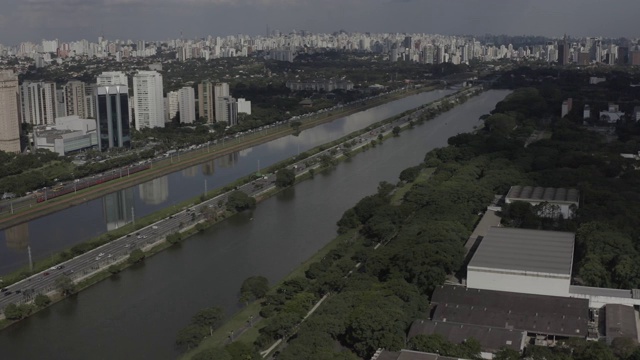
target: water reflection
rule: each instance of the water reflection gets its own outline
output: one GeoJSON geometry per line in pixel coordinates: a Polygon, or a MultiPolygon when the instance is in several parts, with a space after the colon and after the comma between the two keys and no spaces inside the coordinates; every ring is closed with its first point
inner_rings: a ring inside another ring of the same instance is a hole
{"type": "Polygon", "coordinates": [[[223,168],[230,168],[232,167],[239,162],[240,155],[240,151],[238,151],[222,156],[216,160],[218,160],[218,162],[219,166],[223,168]]]}
{"type": "Polygon", "coordinates": [[[201,165],[202,169],[201,170],[203,175],[214,175],[215,173],[215,161],[213,160],[211,160],[201,165]]]}
{"type": "Polygon", "coordinates": [[[108,231],[114,230],[125,225],[130,222],[131,222],[133,214],[134,197],[132,188],[128,188],[105,196],[103,199],[103,204],[104,216],[108,231]]]}
{"type": "Polygon", "coordinates": [[[182,175],[186,177],[193,177],[197,176],[198,172],[198,170],[197,166],[192,166],[194,167],[185,168],[187,169],[182,170],[182,175]]]}
{"type": "Polygon", "coordinates": [[[164,177],[157,178],[148,182],[140,184],[138,187],[139,195],[140,199],[147,205],[158,205],[164,203],[169,197],[169,181],[168,176],[162,176],[164,177]]]}
{"type": "Polygon", "coordinates": [[[24,223],[5,230],[5,237],[6,245],[9,249],[18,250],[26,250],[29,244],[29,232],[28,223],[24,223]]]}

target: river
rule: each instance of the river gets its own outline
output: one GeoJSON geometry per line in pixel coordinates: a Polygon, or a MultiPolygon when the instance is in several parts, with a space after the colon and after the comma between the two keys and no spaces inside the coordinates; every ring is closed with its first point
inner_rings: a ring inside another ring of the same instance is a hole
{"type": "Polygon", "coordinates": [[[172,359],[178,356],[173,345],[177,333],[197,310],[209,306],[221,306],[230,313],[239,309],[238,294],[241,282],[251,275],[264,275],[274,284],[336,236],[336,222],[345,210],[354,205],[360,198],[375,192],[379,181],[396,182],[399,172],[422,161],[426,152],[434,148],[444,146],[451,135],[471,131],[480,124],[478,118],[493,109],[496,103],[507,95],[509,91],[489,91],[470,99],[464,104],[414,129],[401,133],[400,137],[387,139],[383,144],[355,156],[351,161],[341,163],[328,174],[317,174],[315,179],[303,182],[259,204],[254,211],[233,217],[191,238],[179,247],[175,247],[156,255],[141,266],[124,271],[117,278],[106,280],[0,333],[0,359],[11,359],[172,359]]]}
{"type": "Polygon", "coordinates": [[[209,161],[105,196],[13,227],[0,232],[0,276],[15,270],[28,264],[28,247],[30,246],[34,261],[42,259],[131,222],[134,217],[139,218],[183,201],[197,196],[205,191],[205,183],[209,191],[227,184],[275,163],[312,148],[337,139],[374,123],[443,97],[454,91],[448,90],[438,90],[417,94],[369,109],[304,131],[297,136],[290,135],[209,161]]]}

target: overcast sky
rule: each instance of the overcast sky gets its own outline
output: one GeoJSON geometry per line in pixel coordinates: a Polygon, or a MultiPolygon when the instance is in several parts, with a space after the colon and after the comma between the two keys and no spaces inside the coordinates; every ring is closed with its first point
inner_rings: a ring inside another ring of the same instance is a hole
{"type": "Polygon", "coordinates": [[[11,46],[23,41],[39,42],[43,39],[59,39],[63,41],[86,39],[93,41],[103,32],[108,39],[159,40],[179,37],[181,30],[186,38],[236,34],[265,34],[267,25],[285,32],[295,29],[316,32],[331,32],[339,30],[366,32],[417,32],[447,34],[503,34],[518,35],[529,34],[556,37],[566,33],[572,36],[638,37],[640,33],[638,22],[640,0],[0,0],[0,43],[11,46]]]}

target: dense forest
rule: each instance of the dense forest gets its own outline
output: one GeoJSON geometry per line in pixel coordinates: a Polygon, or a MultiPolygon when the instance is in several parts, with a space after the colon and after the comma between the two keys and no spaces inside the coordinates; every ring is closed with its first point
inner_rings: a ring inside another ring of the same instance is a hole
{"type": "MultiPolygon", "coordinates": [[[[463,265],[464,245],[482,213],[497,194],[505,194],[513,184],[580,189],[582,203],[572,219],[548,219],[539,217],[538,209],[519,203],[503,207],[503,224],[508,226],[576,232],[575,279],[585,285],[627,288],[640,287],[638,228],[640,224],[640,177],[633,160],[622,158],[620,152],[637,152],[640,145],[640,125],[624,121],[611,131],[617,136],[605,136],[571,119],[559,119],[560,104],[570,90],[573,96],[581,95],[579,87],[563,86],[561,80],[538,81],[534,73],[529,84],[516,90],[485,116],[485,128],[472,134],[461,134],[449,139],[449,146],[428,152],[423,163],[401,172],[398,185],[381,182],[377,193],[366,197],[344,213],[338,224],[340,245],[320,261],[311,265],[303,277],[288,281],[272,290],[263,298],[261,315],[266,319],[255,348],[263,349],[280,337],[288,341],[277,359],[367,359],[379,348],[394,350],[404,348],[469,358],[479,358],[480,346],[473,340],[455,345],[438,336],[419,336],[407,340],[406,333],[413,319],[428,318],[429,297],[435,286],[442,284],[449,275],[459,274],[463,265]],[[300,324],[301,320],[313,303],[324,296],[328,297],[314,314],[300,324]],[[534,142],[527,141],[535,129],[546,134],[534,142]],[[401,188],[406,191],[399,202],[393,199],[401,188]]],[[[640,352],[634,344],[623,339],[610,345],[573,339],[566,346],[553,349],[529,346],[523,355],[504,350],[497,355],[499,359],[585,359],[640,359],[640,352]]],[[[516,77],[507,74],[500,86],[509,86],[516,77]]],[[[218,359],[204,354],[196,359],[218,359]]]]}

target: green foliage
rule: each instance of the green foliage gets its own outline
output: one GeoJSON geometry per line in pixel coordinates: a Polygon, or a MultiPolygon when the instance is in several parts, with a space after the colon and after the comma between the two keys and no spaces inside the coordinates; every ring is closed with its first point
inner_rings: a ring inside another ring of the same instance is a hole
{"type": "Polygon", "coordinates": [[[181,243],[184,240],[183,237],[182,233],[178,232],[177,232],[167,235],[166,240],[168,243],[173,245],[181,243]]]}
{"type": "Polygon", "coordinates": [[[60,292],[62,296],[64,296],[72,294],[76,289],[74,282],[67,275],[63,275],[58,277],[55,279],[55,286],[60,292]]]}
{"type": "Polygon", "coordinates": [[[207,348],[195,354],[192,358],[194,360],[233,360],[232,356],[223,348],[207,348]]]}
{"type": "Polygon", "coordinates": [[[265,296],[269,290],[269,286],[268,279],[262,276],[253,276],[244,280],[241,286],[240,292],[241,294],[241,298],[246,302],[250,301],[254,299],[259,299],[265,297],[265,296]]]}
{"type": "Polygon", "coordinates": [[[255,198],[251,197],[245,193],[239,190],[237,190],[230,193],[227,199],[227,208],[238,212],[249,209],[255,208],[256,202],[255,198]]]}
{"type": "Polygon", "coordinates": [[[395,126],[392,130],[392,134],[395,136],[399,136],[400,132],[401,132],[401,128],[399,126],[395,126]]]}
{"type": "Polygon", "coordinates": [[[116,265],[110,265],[107,270],[113,275],[115,275],[119,273],[120,271],[120,267],[116,265]]]}
{"type": "Polygon", "coordinates": [[[283,188],[288,187],[293,185],[295,181],[295,171],[292,169],[286,168],[285,168],[278,170],[276,173],[276,179],[275,183],[277,187],[283,188]]]}
{"type": "Polygon", "coordinates": [[[38,294],[35,298],[34,302],[37,307],[39,308],[43,308],[47,306],[51,303],[51,300],[47,295],[43,294],[38,294]]]}
{"type": "Polygon", "coordinates": [[[408,182],[406,183],[412,182],[417,178],[421,171],[423,167],[420,165],[411,167],[405,169],[400,173],[399,178],[402,181],[408,182]]]}
{"type": "Polygon", "coordinates": [[[10,303],[5,307],[3,312],[5,316],[8,320],[18,320],[22,318],[23,317],[23,313],[19,306],[13,303],[10,303]]]}
{"type": "Polygon", "coordinates": [[[202,309],[195,314],[192,318],[191,323],[197,325],[208,327],[214,329],[218,328],[222,323],[223,318],[224,320],[224,313],[222,309],[218,307],[211,307],[202,309]]]}
{"type": "Polygon", "coordinates": [[[456,344],[448,341],[441,334],[434,334],[430,335],[417,335],[409,341],[408,346],[410,349],[423,352],[437,353],[444,356],[467,358],[468,359],[480,359],[480,344],[474,339],[468,339],[461,344],[456,344]]]}
{"type": "Polygon", "coordinates": [[[128,261],[132,264],[139,263],[143,261],[144,261],[145,256],[144,252],[140,249],[134,249],[129,255],[128,261]]]}
{"type": "Polygon", "coordinates": [[[207,326],[196,325],[192,324],[184,328],[179,331],[176,340],[176,346],[182,351],[187,351],[198,346],[203,339],[210,334],[210,330],[207,326]]]}
{"type": "Polygon", "coordinates": [[[247,344],[240,341],[237,341],[230,344],[225,347],[225,351],[231,355],[231,360],[261,360],[262,358],[258,351],[251,346],[247,344]]]}

